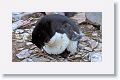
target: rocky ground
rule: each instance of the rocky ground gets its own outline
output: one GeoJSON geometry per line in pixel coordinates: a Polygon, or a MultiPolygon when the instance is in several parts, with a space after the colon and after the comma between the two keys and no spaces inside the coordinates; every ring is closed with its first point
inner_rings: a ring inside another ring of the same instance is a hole
{"type": "MultiPolygon", "coordinates": [[[[78,53],[73,55],[70,55],[66,58],[62,58],[61,56],[57,55],[49,55],[45,53],[40,53],[39,49],[33,44],[31,42],[31,38],[32,32],[35,26],[35,24],[38,19],[43,17],[44,15],[39,12],[32,13],[16,12],[14,13],[12,13],[12,30],[13,28],[12,35],[12,61],[15,62],[98,62],[102,61],[102,13],[98,12],[90,12],[84,13],[86,12],[80,12],[71,17],[70,18],[75,21],[78,26],[81,30],[83,34],[83,36],[81,40],[79,42],[78,49],[78,53]]],[[[62,15],[64,15],[63,13],[62,15]]]]}

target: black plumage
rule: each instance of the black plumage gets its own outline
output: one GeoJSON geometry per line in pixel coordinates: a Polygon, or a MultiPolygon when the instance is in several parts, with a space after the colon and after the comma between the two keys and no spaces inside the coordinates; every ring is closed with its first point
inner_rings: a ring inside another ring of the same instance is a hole
{"type": "Polygon", "coordinates": [[[56,32],[63,34],[64,33],[67,35],[70,40],[75,41],[79,41],[81,37],[80,31],[76,24],[72,20],[65,16],[57,14],[54,14],[50,15],[45,15],[42,19],[38,20],[34,29],[32,33],[32,41],[37,47],[41,49],[45,44],[43,44],[49,42],[52,37],[53,37],[56,32]]]}

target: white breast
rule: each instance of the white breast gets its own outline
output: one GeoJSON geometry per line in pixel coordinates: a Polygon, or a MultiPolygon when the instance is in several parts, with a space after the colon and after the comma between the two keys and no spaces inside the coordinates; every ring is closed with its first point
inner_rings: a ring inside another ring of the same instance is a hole
{"type": "Polygon", "coordinates": [[[69,39],[66,34],[61,34],[56,32],[54,36],[52,37],[48,43],[47,42],[43,48],[48,54],[60,54],[61,53],[68,47],[69,43],[69,39]]]}
{"type": "Polygon", "coordinates": [[[73,54],[77,52],[77,47],[78,41],[71,41],[70,39],[69,44],[67,48],[67,50],[71,52],[71,54],[73,54]]]}

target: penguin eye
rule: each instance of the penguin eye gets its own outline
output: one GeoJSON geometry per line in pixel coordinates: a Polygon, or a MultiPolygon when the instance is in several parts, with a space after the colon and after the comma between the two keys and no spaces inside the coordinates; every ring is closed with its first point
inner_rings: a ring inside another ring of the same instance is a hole
{"type": "Polygon", "coordinates": [[[70,24],[66,23],[64,24],[64,28],[72,26],[70,24]]]}

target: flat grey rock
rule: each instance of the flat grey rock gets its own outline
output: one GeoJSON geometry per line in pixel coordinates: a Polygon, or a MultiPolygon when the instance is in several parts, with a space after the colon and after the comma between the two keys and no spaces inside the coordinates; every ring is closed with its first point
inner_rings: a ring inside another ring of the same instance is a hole
{"type": "Polygon", "coordinates": [[[20,59],[23,59],[29,57],[30,55],[30,53],[28,49],[24,49],[26,50],[23,50],[19,53],[15,55],[20,59]]]}
{"type": "Polygon", "coordinates": [[[102,53],[100,52],[91,52],[89,56],[90,61],[93,62],[101,62],[102,60],[102,53]]]}
{"type": "Polygon", "coordinates": [[[91,21],[91,22],[96,23],[100,25],[102,25],[102,12],[86,12],[85,15],[86,13],[86,18],[91,21]]]}
{"type": "Polygon", "coordinates": [[[73,17],[70,18],[73,19],[79,24],[86,21],[86,17],[84,12],[82,12],[77,14],[73,17]]]}

